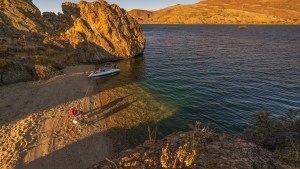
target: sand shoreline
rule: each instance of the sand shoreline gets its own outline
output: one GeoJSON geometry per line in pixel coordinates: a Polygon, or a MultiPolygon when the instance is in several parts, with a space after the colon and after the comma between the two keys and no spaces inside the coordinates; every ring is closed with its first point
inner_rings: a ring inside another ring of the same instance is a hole
{"type": "Polygon", "coordinates": [[[3,147],[0,152],[0,158],[1,168],[82,168],[86,168],[109,157],[122,148],[128,148],[125,142],[133,136],[138,135],[136,132],[139,127],[144,124],[161,120],[170,116],[174,110],[171,106],[163,105],[156,100],[140,86],[133,83],[96,93],[92,91],[95,86],[94,82],[87,78],[88,73],[95,68],[93,66],[82,65],[65,68],[64,74],[45,81],[20,83],[1,87],[0,94],[3,98],[0,104],[0,142],[3,147]],[[68,112],[70,106],[75,106],[88,115],[88,119],[84,125],[74,125],[68,112]]]}
{"type": "Polygon", "coordinates": [[[5,86],[0,88],[0,92],[3,97],[0,108],[1,126],[1,144],[6,146],[1,151],[1,168],[40,168],[44,166],[64,168],[80,168],[89,166],[91,162],[96,162],[103,159],[112,152],[111,147],[106,136],[102,135],[98,135],[96,141],[95,138],[89,140],[88,143],[93,145],[93,140],[98,142],[97,146],[93,146],[91,150],[87,147],[81,148],[78,146],[74,146],[63,151],[50,158],[45,158],[53,153],[59,151],[67,146],[102,130],[100,126],[97,131],[89,129],[89,131],[82,129],[87,126],[80,126],[72,124],[71,119],[68,113],[68,109],[72,105],[83,108],[87,108],[88,96],[92,94],[93,82],[87,78],[87,74],[94,69],[94,66],[82,66],[69,67],[64,70],[64,74],[50,79],[46,81],[29,82],[16,84],[5,86]],[[83,158],[87,154],[94,158],[87,159],[83,158]],[[101,151],[102,156],[98,156],[101,151]],[[45,160],[36,160],[44,158],[45,160]]]}

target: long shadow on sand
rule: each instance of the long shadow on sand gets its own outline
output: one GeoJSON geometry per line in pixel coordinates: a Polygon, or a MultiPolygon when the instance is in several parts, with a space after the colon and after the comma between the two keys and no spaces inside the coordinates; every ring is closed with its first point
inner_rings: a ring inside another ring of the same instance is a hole
{"type": "MultiPolygon", "coordinates": [[[[125,149],[131,148],[143,143],[144,143],[148,136],[147,127],[152,125],[156,126],[160,124],[153,122],[146,123],[142,123],[134,127],[130,128],[126,128],[114,127],[102,132],[97,133],[88,137],[84,138],[42,157],[28,163],[19,163],[16,168],[23,169],[41,169],[39,168],[48,169],[76,169],[87,168],[102,161],[107,157],[109,158],[114,155],[125,149]]],[[[115,108],[103,115],[99,114],[102,119],[110,118],[112,115],[117,113],[124,108],[128,107],[131,103],[126,102],[115,108]]],[[[163,123],[170,120],[174,117],[176,117],[176,112],[167,118],[160,121],[159,123],[163,123]]],[[[159,130],[157,139],[163,138],[159,130]]],[[[110,103],[108,105],[104,105],[104,107],[109,107],[114,104],[110,103]]],[[[87,130],[84,125],[82,125],[82,130],[87,130]]],[[[112,103],[120,102],[121,99],[112,103]]],[[[99,113],[98,109],[93,110],[96,111],[99,113]]],[[[171,134],[169,133],[163,133],[166,134],[171,134]]]]}
{"type": "Polygon", "coordinates": [[[87,115],[87,119],[85,119],[85,123],[92,125],[96,123],[102,119],[106,118],[116,113],[125,109],[133,103],[136,101],[131,102],[127,102],[122,104],[120,104],[123,100],[132,95],[133,94],[130,94],[116,99],[104,105],[93,109],[83,113],[86,115],[87,115]],[[108,109],[112,109],[104,114],[102,113],[108,109]],[[116,107],[114,106],[119,105],[116,107]]]}
{"type": "MultiPolygon", "coordinates": [[[[87,123],[90,125],[92,125],[105,118],[110,117],[110,116],[119,112],[128,107],[133,103],[136,101],[132,101],[134,102],[125,103],[119,106],[114,108],[108,112],[103,115],[100,115],[99,117],[99,113],[100,113],[102,112],[98,112],[98,116],[95,112],[93,115],[94,116],[95,116],[97,117],[92,120],[88,120],[87,123]]],[[[90,116],[89,118],[91,118],[90,116]]]]}
{"type": "Polygon", "coordinates": [[[85,112],[83,113],[89,116],[89,118],[97,114],[98,114],[98,112],[112,107],[124,100],[126,98],[132,95],[133,94],[127,95],[116,99],[107,104],[93,109],[85,112]]]}
{"type": "Polygon", "coordinates": [[[144,67],[143,59],[144,58],[140,57],[136,59],[132,59],[124,61],[117,63],[121,70],[120,74],[114,77],[109,77],[105,79],[93,81],[88,81],[88,86],[81,85],[69,85],[71,84],[78,84],[78,82],[87,80],[87,75],[65,76],[61,78],[53,79],[49,81],[43,81],[43,83],[39,83],[33,84],[32,82],[26,83],[19,83],[6,86],[0,87],[0,95],[5,94],[11,93],[8,98],[0,98],[3,99],[7,99],[7,101],[2,100],[4,104],[0,104],[0,125],[9,123],[23,118],[31,114],[36,112],[48,110],[54,107],[59,105],[71,103],[76,100],[79,100],[86,97],[86,93],[92,85],[97,85],[94,87],[93,95],[106,90],[110,90],[115,88],[124,86],[133,82],[133,79],[138,79],[142,74],[144,67]],[[15,92],[13,89],[15,88],[21,89],[25,92],[15,92]],[[66,89],[65,86],[71,86],[66,89]],[[46,92],[48,95],[44,96],[46,92]],[[51,97],[53,96],[60,96],[58,97],[51,97]]]}
{"type": "MultiPolygon", "coordinates": [[[[120,128],[111,128],[104,132],[95,134],[71,144],[63,148],[53,152],[45,156],[28,163],[23,163],[19,164],[16,168],[21,169],[41,169],[39,168],[48,169],[76,169],[87,168],[102,161],[107,157],[109,158],[122,150],[132,147],[136,146],[144,142],[147,138],[147,134],[146,130],[147,126],[146,124],[141,124],[136,127],[128,129],[120,128]],[[109,143],[109,145],[101,144],[101,140],[106,139],[106,143],[109,143]],[[113,152],[108,152],[109,148],[113,150],[113,152]],[[107,152],[108,155],[103,155],[103,152],[107,152]],[[113,145],[115,147],[108,147],[113,145]]],[[[105,118],[109,117],[108,113],[105,118]]]]}

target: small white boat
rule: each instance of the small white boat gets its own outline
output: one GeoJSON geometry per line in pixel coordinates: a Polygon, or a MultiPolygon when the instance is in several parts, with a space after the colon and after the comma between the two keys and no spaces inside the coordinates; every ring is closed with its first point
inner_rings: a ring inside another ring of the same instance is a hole
{"type": "Polygon", "coordinates": [[[120,72],[120,69],[116,68],[106,67],[105,68],[101,68],[96,71],[91,73],[88,77],[93,78],[98,78],[107,76],[116,74],[120,72]]]}

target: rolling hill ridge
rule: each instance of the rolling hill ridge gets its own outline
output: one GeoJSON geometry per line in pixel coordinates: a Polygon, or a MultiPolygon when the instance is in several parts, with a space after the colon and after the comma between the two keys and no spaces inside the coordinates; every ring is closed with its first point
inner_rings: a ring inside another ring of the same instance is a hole
{"type": "Polygon", "coordinates": [[[294,0],[251,0],[247,1],[243,0],[204,0],[206,1],[201,1],[195,4],[187,5],[183,5],[179,4],[155,11],[150,11],[135,9],[130,11],[129,14],[136,19],[139,23],[144,24],[300,24],[300,1],[294,0]]]}

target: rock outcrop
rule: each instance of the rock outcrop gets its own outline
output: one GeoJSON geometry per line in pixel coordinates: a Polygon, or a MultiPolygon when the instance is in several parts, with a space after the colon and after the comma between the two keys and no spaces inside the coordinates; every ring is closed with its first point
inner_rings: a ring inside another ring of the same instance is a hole
{"type": "Polygon", "coordinates": [[[250,142],[246,141],[234,136],[230,136],[223,134],[217,134],[201,129],[202,130],[187,132],[180,132],[172,134],[153,144],[146,143],[135,148],[123,151],[116,156],[109,160],[101,162],[90,167],[91,168],[103,169],[107,168],[194,168],[217,169],[230,168],[265,169],[270,168],[277,169],[281,168],[279,164],[274,159],[272,154],[268,151],[250,142]]]}
{"type": "Polygon", "coordinates": [[[81,2],[78,4],[68,3],[64,3],[62,7],[64,12],[67,16],[73,17],[74,23],[68,30],[61,36],[68,40],[71,45],[75,47],[82,41],[87,41],[95,44],[102,47],[106,51],[113,55],[121,57],[133,57],[138,54],[142,53],[144,48],[144,38],[142,34],[142,29],[133,18],[127,17],[127,13],[125,10],[114,4],[110,5],[105,2],[95,2],[89,3],[85,2],[81,2]]]}
{"type": "MultiPolygon", "coordinates": [[[[111,5],[102,0],[91,2],[90,3],[82,1],[77,4],[68,2],[62,3],[62,9],[63,13],[56,14],[51,12],[44,12],[42,15],[37,7],[35,7],[31,0],[2,0],[0,3],[0,63],[12,62],[21,70],[25,70],[24,67],[28,70],[26,74],[32,74],[32,78],[18,78],[9,80],[8,76],[14,74],[8,66],[0,67],[1,79],[1,83],[11,83],[24,80],[25,79],[40,78],[40,76],[35,76],[40,73],[36,71],[35,65],[39,65],[50,70],[55,70],[53,68],[63,67],[80,63],[100,63],[104,61],[111,60],[134,57],[143,53],[145,42],[142,27],[123,9],[114,4],[111,5]],[[39,63],[42,59],[43,63],[39,63]]],[[[47,75],[55,75],[56,71],[52,73],[48,72],[47,75]]]]}
{"type": "Polygon", "coordinates": [[[195,4],[187,5],[177,5],[155,11],[133,10],[129,12],[139,23],[148,24],[300,24],[300,1],[294,0],[225,0],[206,0],[195,4]]]}

